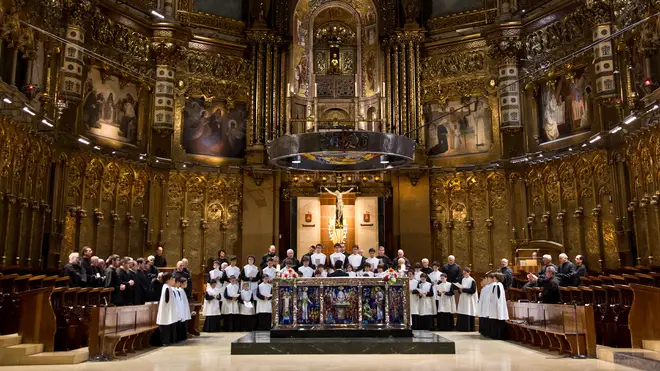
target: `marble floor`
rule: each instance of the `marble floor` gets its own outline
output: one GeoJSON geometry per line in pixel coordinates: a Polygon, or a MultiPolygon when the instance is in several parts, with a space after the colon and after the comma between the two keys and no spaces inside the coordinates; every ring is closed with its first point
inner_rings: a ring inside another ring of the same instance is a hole
{"type": "Polygon", "coordinates": [[[514,343],[483,339],[476,333],[437,333],[456,342],[456,355],[392,355],[388,356],[372,355],[308,355],[230,356],[230,345],[232,341],[244,335],[244,333],[220,333],[218,334],[204,334],[200,337],[188,341],[184,344],[150,350],[126,360],[102,363],[88,362],[76,365],[60,366],[12,366],[0,367],[1,371],[115,371],[119,370],[132,371],[165,371],[234,370],[292,371],[305,370],[322,371],[357,370],[362,371],[366,369],[387,370],[443,371],[460,370],[486,370],[490,371],[521,370],[548,371],[633,370],[633,369],[594,359],[582,360],[570,359],[514,343]]]}

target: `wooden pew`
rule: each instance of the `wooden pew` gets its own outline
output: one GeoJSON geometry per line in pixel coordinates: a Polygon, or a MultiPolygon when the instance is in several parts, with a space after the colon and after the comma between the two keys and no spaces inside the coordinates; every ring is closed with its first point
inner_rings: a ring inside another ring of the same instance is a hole
{"type": "MultiPolygon", "coordinates": [[[[20,276],[15,273],[10,274],[4,274],[0,279],[0,318],[17,318],[19,310],[19,297],[14,293],[13,284],[14,280],[20,276]]],[[[15,334],[18,330],[18,321],[0,321],[0,335],[15,334]]]]}
{"type": "Polygon", "coordinates": [[[507,302],[510,319],[508,323],[511,338],[515,341],[527,343],[547,349],[573,355],[585,355],[592,358],[596,356],[596,334],[593,306],[577,306],[557,304],[527,303],[521,303],[507,302]]]}
{"type": "Polygon", "coordinates": [[[56,319],[52,309],[50,299],[53,290],[52,286],[38,289],[26,291],[20,294],[20,321],[18,327],[18,333],[22,338],[22,342],[26,344],[43,344],[45,352],[51,352],[55,350],[56,319]]]}
{"type": "Polygon", "coordinates": [[[106,307],[98,306],[92,309],[89,325],[89,351],[90,357],[104,355],[111,359],[149,347],[149,340],[153,332],[157,329],[156,320],[158,303],[147,303],[143,305],[115,307],[110,306],[106,307]]]}
{"type": "Polygon", "coordinates": [[[660,288],[635,284],[631,284],[630,288],[633,294],[632,303],[628,316],[628,326],[630,333],[631,344],[633,348],[643,348],[642,340],[660,340],[660,321],[657,320],[657,311],[660,306],[660,288]]]}

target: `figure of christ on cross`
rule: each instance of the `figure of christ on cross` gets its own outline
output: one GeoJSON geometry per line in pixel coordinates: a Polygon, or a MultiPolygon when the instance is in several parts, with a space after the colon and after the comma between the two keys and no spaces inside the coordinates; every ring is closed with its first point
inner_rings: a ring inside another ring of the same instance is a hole
{"type": "Polygon", "coordinates": [[[324,186],[325,191],[329,193],[334,195],[336,198],[336,221],[338,221],[343,224],[343,205],[344,207],[343,199],[343,195],[346,194],[350,193],[353,189],[354,188],[350,188],[348,191],[342,192],[338,189],[335,192],[331,191],[325,187],[324,186]]]}

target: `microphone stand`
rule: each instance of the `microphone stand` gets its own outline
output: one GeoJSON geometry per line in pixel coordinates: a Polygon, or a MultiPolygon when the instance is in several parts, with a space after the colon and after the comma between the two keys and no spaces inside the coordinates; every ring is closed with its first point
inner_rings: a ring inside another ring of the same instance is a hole
{"type": "Polygon", "coordinates": [[[573,302],[573,311],[575,327],[575,335],[577,347],[577,353],[579,353],[570,357],[573,359],[587,359],[586,355],[582,355],[580,351],[580,340],[578,332],[577,311],[577,304],[575,300],[573,302]]]}
{"type": "Polygon", "coordinates": [[[103,328],[101,338],[101,354],[95,356],[90,358],[89,361],[94,362],[106,362],[110,361],[109,357],[105,353],[105,334],[106,328],[107,310],[108,304],[106,299],[104,298],[105,305],[104,306],[102,326],[103,328]]]}

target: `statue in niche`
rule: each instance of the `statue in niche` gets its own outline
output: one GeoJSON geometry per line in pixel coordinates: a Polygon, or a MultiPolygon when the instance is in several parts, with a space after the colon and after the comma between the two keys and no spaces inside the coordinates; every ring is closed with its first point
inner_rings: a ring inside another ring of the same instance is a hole
{"type": "Polygon", "coordinates": [[[343,200],[343,195],[350,193],[354,188],[350,188],[348,191],[342,192],[339,189],[333,192],[328,189],[324,187],[325,191],[329,193],[334,195],[336,198],[336,221],[341,222],[339,223],[343,224],[343,209],[344,205],[343,200]]]}
{"type": "Polygon", "coordinates": [[[330,75],[336,75],[341,74],[339,59],[339,55],[336,51],[332,51],[329,67],[327,74],[330,75]]]}

